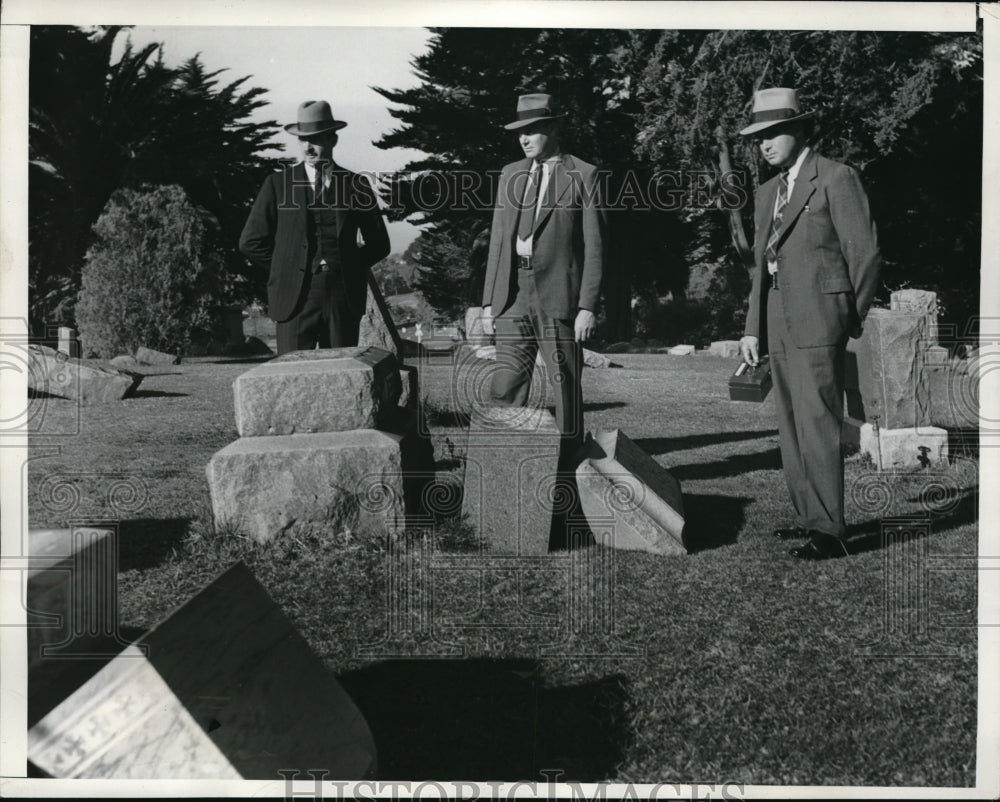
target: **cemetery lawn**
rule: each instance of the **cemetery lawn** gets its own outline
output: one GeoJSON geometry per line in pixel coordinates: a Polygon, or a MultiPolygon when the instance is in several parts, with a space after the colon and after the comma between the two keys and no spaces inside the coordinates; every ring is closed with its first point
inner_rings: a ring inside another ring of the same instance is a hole
{"type": "MultiPolygon", "coordinates": [[[[667,557],[595,547],[555,553],[526,567],[486,567],[475,533],[455,518],[391,544],[376,532],[319,532],[258,546],[235,532],[213,532],[205,467],[213,453],[236,438],[231,381],[253,361],[196,359],[144,380],[135,398],[89,408],[56,398],[37,399],[27,476],[31,528],[66,526],[69,520],[118,521],[120,625],[132,637],[152,627],[237,560],[243,560],[362,709],[378,744],[379,779],[546,779],[582,781],[969,787],[975,783],[977,707],[977,570],[978,467],[975,453],[960,451],[950,464],[882,481],[858,455],[845,465],[852,557],[823,563],[796,563],[769,533],[792,516],[778,457],[773,398],[759,404],[729,402],[725,383],[734,363],[711,356],[615,355],[622,368],[584,371],[585,423],[592,430],[618,428],[682,481],[690,554],[667,557]],[[910,536],[891,542],[881,523],[908,516],[910,536]]],[[[443,358],[421,367],[421,387],[439,472],[461,472],[463,417],[452,399],[450,368],[443,358]]]]}

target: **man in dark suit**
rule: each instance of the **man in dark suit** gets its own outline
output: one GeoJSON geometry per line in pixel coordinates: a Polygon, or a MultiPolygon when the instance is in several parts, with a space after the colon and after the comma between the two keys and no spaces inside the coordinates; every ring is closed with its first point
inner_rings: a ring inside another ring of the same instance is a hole
{"type": "Polygon", "coordinates": [[[523,95],[517,100],[517,119],[503,127],[516,133],[526,158],[506,165],[502,170],[492,225],[483,300],[486,333],[495,327],[497,347],[497,369],[492,382],[492,398],[497,405],[523,406],[527,401],[536,353],[541,352],[555,393],[557,422],[563,437],[562,459],[571,460],[583,440],[582,373],[582,342],[592,337],[596,328],[595,316],[604,266],[606,221],[599,171],[592,165],[560,150],[557,112],[551,95],[540,93],[523,95]]]}
{"type": "Polygon", "coordinates": [[[284,126],[301,144],[303,161],[267,177],[251,210],[240,238],[240,250],[257,266],[268,271],[268,314],[276,321],[278,354],[304,349],[353,346],[358,342],[360,321],[367,301],[367,275],[370,267],[389,253],[389,239],[372,188],[363,177],[338,166],[331,158],[339,130],[347,124],[334,118],[328,102],[309,100],[299,106],[297,123],[284,126]]]}
{"type": "Polygon", "coordinates": [[[755,264],[741,353],[747,362],[756,366],[765,340],[773,376],[783,470],[796,514],[795,526],[774,530],[777,539],[805,538],[804,544],[789,550],[795,558],[824,559],[846,555],[844,509],[844,474],[841,446],[844,394],[844,366],[847,337],[857,337],[878,285],[881,257],[865,191],[855,169],[816,154],[805,143],[805,122],[811,114],[802,112],[794,89],[774,88],[755,93],[751,124],[739,133],[757,141],[764,159],[780,172],[760,187],[755,196],[755,264]]]}

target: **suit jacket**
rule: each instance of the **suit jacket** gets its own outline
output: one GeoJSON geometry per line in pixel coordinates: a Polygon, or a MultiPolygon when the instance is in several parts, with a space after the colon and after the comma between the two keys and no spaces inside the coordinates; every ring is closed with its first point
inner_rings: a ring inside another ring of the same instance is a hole
{"type": "MultiPolygon", "coordinates": [[[[851,167],[828,159],[810,151],[804,159],[783,216],[782,235],[778,249],[778,279],[789,336],[797,347],[832,346],[849,336],[859,336],[862,323],[878,287],[881,259],[874,223],[871,218],[868,201],[857,172],[851,167]]],[[[776,176],[759,187],[755,197],[755,262],[745,332],[766,341],[762,333],[766,319],[764,308],[766,292],[762,292],[762,284],[768,275],[765,253],[779,182],[776,176]]]]}
{"type": "MultiPolygon", "coordinates": [[[[266,179],[253,205],[240,238],[240,250],[259,268],[268,270],[268,313],[276,322],[286,321],[294,315],[306,272],[309,268],[308,227],[307,207],[311,200],[310,183],[303,163],[286,166],[266,179]]],[[[371,187],[362,176],[334,166],[334,178],[328,193],[333,196],[332,204],[336,208],[339,251],[348,306],[359,317],[363,314],[367,298],[367,276],[369,268],[389,253],[390,245],[384,222],[371,187]]]]}
{"type": "MultiPolygon", "coordinates": [[[[599,180],[600,172],[592,165],[566,154],[553,166],[542,207],[535,222],[532,263],[541,304],[545,313],[555,319],[574,319],[579,309],[597,310],[605,257],[606,215],[599,180]]],[[[531,163],[530,158],[507,164],[502,170],[492,224],[483,299],[483,306],[492,306],[494,315],[502,314],[514,301],[516,284],[515,251],[518,220],[518,211],[531,163]]]]}

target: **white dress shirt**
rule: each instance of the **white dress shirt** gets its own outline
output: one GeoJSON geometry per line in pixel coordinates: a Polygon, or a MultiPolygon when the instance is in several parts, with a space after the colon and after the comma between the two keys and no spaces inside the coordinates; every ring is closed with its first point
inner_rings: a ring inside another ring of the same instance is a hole
{"type": "MultiPolygon", "coordinates": [[[[534,214],[536,219],[542,207],[553,165],[563,159],[560,153],[541,163],[542,171],[534,214]]],[[[518,237],[516,241],[516,252],[518,256],[528,257],[532,256],[533,238],[523,239],[518,237]]],[[[539,163],[533,162],[530,172],[530,180],[535,180],[539,163]]]]}
{"type": "MultiPolygon", "coordinates": [[[[792,166],[788,169],[787,174],[788,195],[786,201],[791,199],[798,173],[806,156],[810,150],[808,146],[803,147],[792,166]]],[[[768,261],[768,272],[774,274],[777,270],[777,263],[768,261]]],[[[777,208],[778,200],[776,193],[774,208],[772,212],[772,219],[777,208]]]]}

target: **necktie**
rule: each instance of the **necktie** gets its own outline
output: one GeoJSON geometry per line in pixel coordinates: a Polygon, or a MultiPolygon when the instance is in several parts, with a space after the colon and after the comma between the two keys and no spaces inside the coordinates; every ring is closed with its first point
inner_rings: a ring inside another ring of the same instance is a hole
{"type": "Polygon", "coordinates": [[[776,251],[781,235],[783,214],[788,201],[788,193],[787,172],[782,172],[779,176],[779,186],[777,199],[769,237],[767,243],[765,253],[768,263],[774,263],[778,260],[776,251]]]}
{"type": "Polygon", "coordinates": [[[538,177],[541,168],[536,164],[529,173],[521,206],[518,228],[518,237],[523,240],[531,239],[538,196],[538,177]]]}
{"type": "Polygon", "coordinates": [[[315,180],[313,188],[314,192],[314,205],[320,205],[322,201],[322,195],[324,187],[324,171],[321,164],[316,170],[315,180]]]}

